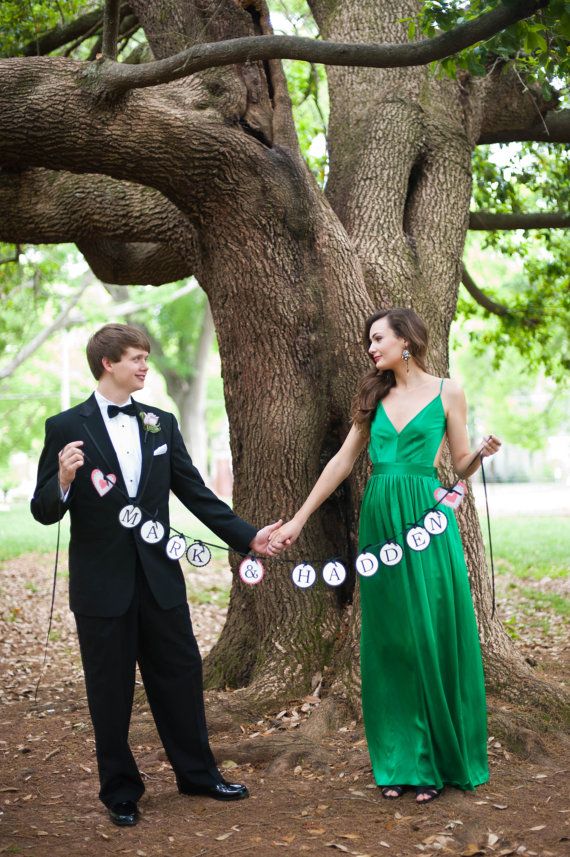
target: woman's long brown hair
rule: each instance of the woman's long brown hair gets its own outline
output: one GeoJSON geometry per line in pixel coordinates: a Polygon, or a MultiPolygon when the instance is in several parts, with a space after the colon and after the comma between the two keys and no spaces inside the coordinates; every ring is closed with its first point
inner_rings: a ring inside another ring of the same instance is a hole
{"type": "MultiPolygon", "coordinates": [[[[394,308],[376,312],[365,321],[364,338],[366,349],[370,347],[370,331],[373,324],[382,318],[386,318],[391,329],[396,336],[406,340],[411,355],[422,370],[426,371],[425,359],[428,345],[428,333],[425,323],[413,310],[406,308],[394,308]]],[[[379,372],[373,367],[361,380],[352,404],[351,418],[354,424],[368,437],[370,430],[371,422],[378,404],[395,384],[395,377],[392,369],[379,372]]]]}

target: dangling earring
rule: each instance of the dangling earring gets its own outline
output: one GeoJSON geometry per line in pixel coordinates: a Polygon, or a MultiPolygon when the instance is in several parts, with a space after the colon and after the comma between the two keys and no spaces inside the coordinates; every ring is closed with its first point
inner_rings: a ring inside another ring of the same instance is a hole
{"type": "Polygon", "coordinates": [[[406,372],[409,373],[409,360],[411,355],[409,350],[405,347],[402,352],[402,359],[405,361],[406,365],[406,372]]]}

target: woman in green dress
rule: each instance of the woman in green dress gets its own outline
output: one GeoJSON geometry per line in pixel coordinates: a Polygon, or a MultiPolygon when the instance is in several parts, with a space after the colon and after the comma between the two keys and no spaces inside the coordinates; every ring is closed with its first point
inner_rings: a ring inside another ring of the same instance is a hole
{"type": "Polygon", "coordinates": [[[436,471],[446,436],[456,474],[466,478],[477,470],[481,456],[493,455],[501,442],[491,434],[474,453],[470,450],[466,428],[466,404],[463,392],[453,381],[432,376],[425,367],[428,338],[425,324],[412,310],[398,308],[375,313],[366,323],[365,338],[374,367],[362,380],[353,404],[352,427],[339,452],[330,460],[303,505],[292,519],[273,534],[272,540],[284,547],[295,542],[308,518],[350,473],[359,454],[368,445],[373,468],[362,501],[358,548],[378,554],[383,544],[394,539],[403,547],[401,562],[391,566],[381,563],[375,575],[361,578],[361,668],[364,723],[374,776],[386,799],[399,798],[407,786],[415,789],[418,804],[435,799],[446,784],[466,790],[488,781],[484,679],[477,628],[459,533],[453,510],[441,504],[438,509],[445,516],[444,531],[431,537],[425,550],[413,550],[403,537],[413,523],[437,503],[433,493],[439,486],[436,471]]]}

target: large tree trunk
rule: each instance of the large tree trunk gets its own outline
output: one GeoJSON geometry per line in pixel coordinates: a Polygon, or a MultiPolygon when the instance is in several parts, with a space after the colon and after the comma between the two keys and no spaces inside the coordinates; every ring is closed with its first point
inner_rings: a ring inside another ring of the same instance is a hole
{"type": "MultiPolygon", "coordinates": [[[[36,236],[61,234],[66,205],[56,203],[82,172],[100,196],[84,203],[91,224],[88,236],[80,223],[67,224],[67,240],[79,241],[95,271],[112,260],[113,282],[162,282],[194,273],[208,295],[219,341],[235,475],[234,505],[239,514],[260,525],[294,512],[347,434],[350,400],[367,362],[360,335],[364,318],[375,306],[411,305],[427,320],[432,337],[431,368],[445,375],[449,328],[455,309],[471,187],[470,157],[493,86],[492,74],[484,83],[437,81],[418,69],[387,71],[329,68],[331,171],[326,200],[309,173],[298,150],[283,72],[277,61],[213,69],[175,83],[133,92],[111,103],[98,97],[96,63],[85,78],[81,63],[40,58],[0,65],[0,103],[5,131],[0,136],[0,161],[11,170],[1,180],[13,197],[26,184],[27,168],[54,187],[54,203],[34,220],[16,204],[10,208],[0,238],[18,240],[18,228],[36,236]],[[160,227],[155,236],[138,229],[133,243],[119,223],[138,222],[146,204],[160,227]],[[109,176],[105,205],[100,185],[94,173],[109,176]],[[107,200],[121,200],[121,218],[107,200]]],[[[314,674],[327,666],[336,691],[357,707],[358,608],[351,605],[351,583],[338,593],[321,585],[301,592],[292,585],[288,572],[298,559],[319,562],[331,556],[354,558],[359,501],[366,470],[364,455],[350,480],[314,515],[287,561],[268,561],[264,582],[250,590],[235,576],[226,626],[205,664],[209,686],[243,687],[249,701],[277,701],[306,692],[314,674]]],[[[132,4],[158,59],[194,42],[269,32],[265,4],[230,0],[133,0],[132,4]]],[[[531,692],[530,676],[496,619],[492,620],[481,538],[473,505],[468,505],[462,523],[489,677],[509,693],[531,692]]],[[[379,4],[370,0],[313,0],[315,14],[324,34],[345,40],[404,41],[405,31],[399,20],[417,9],[409,0],[379,4]]]]}
{"type": "MultiPolygon", "coordinates": [[[[427,322],[430,333],[430,367],[437,374],[447,376],[449,331],[455,311],[471,194],[471,154],[479,135],[486,102],[495,91],[493,78],[483,82],[439,80],[426,68],[388,69],[329,68],[328,73],[330,104],[330,171],[326,194],[353,242],[364,269],[367,288],[375,306],[412,306],[427,322]]],[[[473,498],[470,494],[458,514],[478,619],[489,686],[517,699],[528,692],[529,681],[541,696],[546,686],[533,681],[530,668],[518,653],[497,616],[492,616],[492,598],[482,538],[473,498]]],[[[416,13],[419,4],[411,0],[377,3],[373,0],[363,0],[357,6],[349,0],[317,0],[313,5],[324,39],[389,43],[406,41],[407,24],[401,20],[416,13]]],[[[354,680],[354,657],[359,631],[359,610],[354,610],[345,658],[349,668],[348,682],[354,680]]],[[[442,468],[443,478],[450,480],[452,475],[447,455],[442,468]]]]}

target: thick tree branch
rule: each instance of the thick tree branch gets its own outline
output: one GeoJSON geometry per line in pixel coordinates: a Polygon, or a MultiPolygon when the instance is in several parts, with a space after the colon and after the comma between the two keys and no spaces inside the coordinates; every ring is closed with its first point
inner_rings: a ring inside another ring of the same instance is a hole
{"type": "Polygon", "coordinates": [[[490,231],[499,230],[570,228],[570,214],[562,212],[498,213],[484,211],[470,212],[469,219],[469,229],[490,231]]]}
{"type": "Polygon", "coordinates": [[[103,28],[102,51],[104,57],[115,60],[117,56],[117,44],[119,32],[120,16],[120,0],[105,0],[105,7],[103,23],[103,28]]]}
{"type": "Polygon", "coordinates": [[[535,141],[539,142],[562,143],[570,144],[570,109],[547,112],[545,116],[538,119],[531,124],[523,127],[515,127],[482,133],[477,144],[486,144],[535,141]]]}
{"type": "Polygon", "coordinates": [[[195,266],[189,264],[189,260],[180,256],[175,246],[148,242],[119,242],[104,238],[92,238],[76,242],[78,247],[95,275],[105,283],[124,285],[145,285],[158,286],[188,277],[195,273],[195,266]]]}
{"type": "Polygon", "coordinates": [[[24,56],[46,55],[72,42],[86,37],[96,32],[101,25],[103,17],[101,9],[97,9],[82,16],[66,24],[61,25],[46,33],[28,44],[23,51],[24,56]]]}
{"type": "Polygon", "coordinates": [[[509,317],[511,314],[510,310],[505,306],[496,302],[487,296],[476,284],[464,265],[462,267],[462,282],[469,293],[477,303],[489,312],[500,317],[509,317]]]}
{"type": "Polygon", "coordinates": [[[159,85],[188,76],[204,69],[247,62],[277,59],[294,59],[331,65],[384,68],[424,65],[442,59],[489,38],[517,21],[531,16],[547,4],[549,0],[514,0],[507,4],[501,3],[497,8],[436,37],[406,44],[362,44],[340,43],[289,36],[256,36],[239,38],[215,43],[195,45],[175,55],[142,66],[130,67],[116,62],[100,61],[95,74],[89,69],[95,89],[117,94],[136,88],[159,85]]]}
{"type": "Polygon", "coordinates": [[[9,243],[52,243],[75,242],[99,236],[121,241],[150,242],[176,245],[180,256],[194,257],[196,240],[192,237],[192,227],[184,214],[158,191],[135,183],[119,181],[102,175],[88,174],[81,175],[38,168],[17,172],[0,172],[0,203],[3,215],[0,221],[0,240],[9,243]]]}

